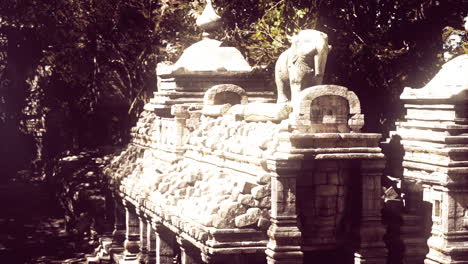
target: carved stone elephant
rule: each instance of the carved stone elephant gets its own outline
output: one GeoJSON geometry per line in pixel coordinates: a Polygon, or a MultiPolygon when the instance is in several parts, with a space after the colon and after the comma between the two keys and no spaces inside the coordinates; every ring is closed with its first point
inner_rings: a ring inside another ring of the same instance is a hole
{"type": "Polygon", "coordinates": [[[307,29],[300,32],[292,38],[292,43],[291,47],[280,55],[275,66],[275,79],[278,95],[277,103],[284,103],[288,101],[289,90],[291,102],[298,96],[301,90],[312,86],[322,84],[328,54],[331,48],[328,44],[328,37],[325,33],[315,30],[307,29]]]}

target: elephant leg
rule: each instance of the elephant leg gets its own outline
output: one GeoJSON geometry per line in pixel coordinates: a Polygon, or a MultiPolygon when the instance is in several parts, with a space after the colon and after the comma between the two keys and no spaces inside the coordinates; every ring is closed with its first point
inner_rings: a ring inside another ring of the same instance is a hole
{"type": "Polygon", "coordinates": [[[285,90],[284,90],[286,85],[280,78],[276,78],[276,83],[278,96],[277,99],[277,103],[285,103],[289,100],[288,99],[286,95],[285,90]]]}
{"type": "Polygon", "coordinates": [[[289,83],[288,62],[288,58],[289,50],[287,50],[280,55],[275,65],[275,81],[277,88],[277,103],[285,103],[288,101],[288,97],[285,89],[288,89],[289,83]]]}

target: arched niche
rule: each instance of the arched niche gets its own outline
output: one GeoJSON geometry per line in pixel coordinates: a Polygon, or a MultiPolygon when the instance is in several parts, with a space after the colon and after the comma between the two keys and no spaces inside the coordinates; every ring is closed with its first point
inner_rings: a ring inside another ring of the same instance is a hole
{"type": "Polygon", "coordinates": [[[219,105],[228,104],[232,105],[239,104],[248,104],[248,98],[244,89],[239,86],[231,84],[222,84],[220,85],[216,85],[207,90],[204,96],[204,105],[219,105]]]}
{"type": "Polygon", "coordinates": [[[320,85],[304,89],[293,103],[293,110],[295,121],[296,129],[305,133],[338,133],[359,132],[364,123],[359,100],[355,93],[342,86],[332,85],[320,85]]]}

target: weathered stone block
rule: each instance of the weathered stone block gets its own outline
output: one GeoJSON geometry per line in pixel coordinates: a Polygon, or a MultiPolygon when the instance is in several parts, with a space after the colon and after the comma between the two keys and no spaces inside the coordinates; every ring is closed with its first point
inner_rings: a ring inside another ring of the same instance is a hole
{"type": "Polygon", "coordinates": [[[324,172],[317,172],[312,175],[312,176],[314,179],[315,184],[319,185],[323,185],[327,184],[327,174],[324,172]]]}
{"type": "Polygon", "coordinates": [[[238,202],[234,202],[227,200],[221,203],[218,215],[223,218],[232,219],[232,220],[238,215],[245,213],[247,209],[246,208],[245,206],[238,202]]]}
{"type": "Polygon", "coordinates": [[[253,188],[257,185],[254,184],[249,182],[243,181],[241,181],[238,186],[240,193],[245,194],[250,194],[252,189],[253,188]]]}
{"type": "Polygon", "coordinates": [[[217,216],[214,215],[205,215],[201,217],[199,223],[207,227],[213,226],[213,222],[215,217],[217,216]]]}
{"type": "Polygon", "coordinates": [[[270,195],[271,193],[270,185],[268,184],[266,185],[259,185],[253,188],[252,188],[251,192],[254,198],[258,200],[270,195]]]}
{"type": "Polygon", "coordinates": [[[237,201],[246,206],[250,207],[254,207],[258,206],[259,201],[255,200],[253,196],[248,194],[247,195],[243,194],[240,194],[237,199],[237,201]]]}
{"type": "Polygon", "coordinates": [[[334,171],[336,172],[329,172],[327,173],[328,183],[330,184],[337,185],[341,182],[339,178],[341,176],[337,173],[339,172],[334,171]]]}
{"type": "Polygon", "coordinates": [[[267,196],[263,198],[259,201],[258,206],[260,208],[270,208],[271,206],[271,196],[267,196]]]}
{"type": "Polygon", "coordinates": [[[316,188],[316,194],[319,196],[336,196],[338,193],[338,189],[336,185],[318,185],[316,188]]]}
{"type": "Polygon", "coordinates": [[[268,230],[268,229],[270,226],[271,222],[270,220],[266,218],[260,217],[258,220],[257,227],[262,230],[268,230]]]}
{"type": "Polygon", "coordinates": [[[236,227],[240,227],[239,228],[248,226],[253,225],[257,223],[259,218],[260,217],[262,212],[261,209],[257,208],[249,208],[246,213],[235,217],[235,223],[236,227]]]}
{"type": "Polygon", "coordinates": [[[169,184],[167,183],[161,183],[158,188],[158,190],[160,193],[164,193],[168,191],[169,187],[169,184]]]}

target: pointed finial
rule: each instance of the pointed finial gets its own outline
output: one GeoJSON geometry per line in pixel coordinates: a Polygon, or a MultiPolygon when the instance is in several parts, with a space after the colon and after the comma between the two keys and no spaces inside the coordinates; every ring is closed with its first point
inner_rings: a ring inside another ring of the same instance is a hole
{"type": "Polygon", "coordinates": [[[197,18],[196,23],[197,26],[201,28],[204,32],[203,33],[203,37],[210,37],[211,33],[220,27],[221,23],[220,22],[221,18],[216,12],[213,7],[212,2],[211,0],[206,0],[207,4],[201,15],[197,18]]]}

